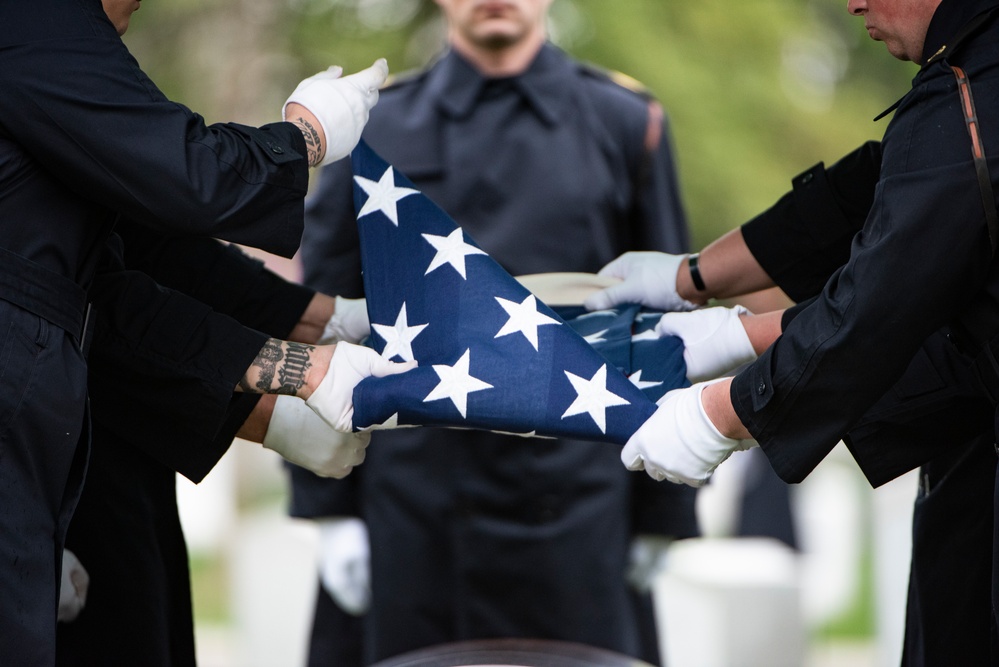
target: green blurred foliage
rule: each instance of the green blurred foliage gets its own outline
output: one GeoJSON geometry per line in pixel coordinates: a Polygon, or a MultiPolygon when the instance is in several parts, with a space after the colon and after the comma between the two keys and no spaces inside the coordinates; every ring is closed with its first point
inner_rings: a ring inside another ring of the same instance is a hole
{"type": "MultiPolygon", "coordinates": [[[[691,3],[665,0],[554,0],[551,25],[553,40],[575,57],[626,73],[643,83],[663,102],[670,120],[680,171],[679,175],[697,249],[766,208],[789,188],[791,177],[819,161],[831,163],[866,140],[880,138],[887,120],[873,123],[872,118],[906,92],[916,67],[893,60],[882,46],[869,40],[861,20],[847,14],[844,0],[703,0],[691,3]]],[[[433,0],[173,0],[144,3],[125,39],[146,71],[168,95],[200,112],[211,121],[228,120],[256,124],[277,120],[281,104],[298,80],[332,64],[342,64],[348,72],[367,66],[377,57],[386,56],[394,73],[424,66],[443,47],[444,29],[433,0]]]]}

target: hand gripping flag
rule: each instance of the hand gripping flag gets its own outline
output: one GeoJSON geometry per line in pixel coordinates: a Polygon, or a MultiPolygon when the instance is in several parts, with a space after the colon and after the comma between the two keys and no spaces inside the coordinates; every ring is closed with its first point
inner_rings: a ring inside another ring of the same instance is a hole
{"type": "Polygon", "coordinates": [[[587,314],[582,308],[564,310],[561,317],[513,278],[480,248],[456,223],[362,141],[352,153],[355,208],[360,238],[364,285],[372,332],[369,344],[386,359],[418,361],[419,367],[402,375],[365,379],[354,389],[354,430],[414,425],[471,428],[531,436],[566,437],[624,443],[656,409],[655,400],[670,389],[687,385],[680,341],[676,337],[657,338],[653,329],[659,315],[644,313],[636,306],[587,314]]]}

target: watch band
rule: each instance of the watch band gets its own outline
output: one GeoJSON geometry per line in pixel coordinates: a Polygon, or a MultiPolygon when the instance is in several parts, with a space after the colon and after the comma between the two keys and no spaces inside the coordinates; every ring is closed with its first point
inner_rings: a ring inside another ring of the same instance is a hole
{"type": "Polygon", "coordinates": [[[695,253],[688,256],[688,264],[691,278],[696,290],[700,291],[704,291],[707,289],[700,272],[698,264],[699,258],[699,253],[695,253]]]}

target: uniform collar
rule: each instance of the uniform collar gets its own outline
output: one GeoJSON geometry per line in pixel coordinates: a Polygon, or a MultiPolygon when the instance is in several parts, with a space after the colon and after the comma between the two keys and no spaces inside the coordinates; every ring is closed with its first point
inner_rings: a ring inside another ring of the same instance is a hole
{"type": "MultiPolygon", "coordinates": [[[[568,101],[566,94],[571,66],[570,61],[560,50],[550,44],[545,44],[525,71],[507,79],[540,118],[548,125],[555,124],[562,108],[568,101]]],[[[454,118],[462,118],[469,114],[488,80],[484,77],[466,60],[453,49],[447,52],[434,69],[431,83],[432,91],[436,96],[443,111],[454,118]]]]}
{"type": "MultiPolygon", "coordinates": [[[[999,0],[942,0],[931,20],[924,43],[922,71],[931,65],[950,55],[960,46],[999,8],[999,0]]],[[[880,120],[899,107],[904,96],[875,117],[874,121],[880,120]]]]}
{"type": "Polygon", "coordinates": [[[922,57],[923,63],[928,64],[943,57],[954,50],[969,35],[980,25],[979,19],[984,19],[985,12],[999,8],[999,0],[942,0],[934,13],[927,31],[922,57]]]}

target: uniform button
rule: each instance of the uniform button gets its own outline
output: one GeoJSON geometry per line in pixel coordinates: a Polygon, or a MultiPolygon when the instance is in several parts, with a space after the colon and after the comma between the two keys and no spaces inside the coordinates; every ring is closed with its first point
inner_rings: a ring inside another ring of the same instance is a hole
{"type": "Polygon", "coordinates": [[[813,173],[809,172],[805,174],[804,174],[802,178],[802,184],[806,184],[812,181],[814,177],[813,173]]]}
{"type": "Polygon", "coordinates": [[[759,395],[763,395],[765,393],[767,386],[765,382],[760,382],[760,383],[757,388],[757,391],[759,395]]]}
{"type": "Polygon", "coordinates": [[[284,151],[282,147],[277,145],[272,145],[271,148],[272,152],[276,154],[283,154],[284,151]]]}

